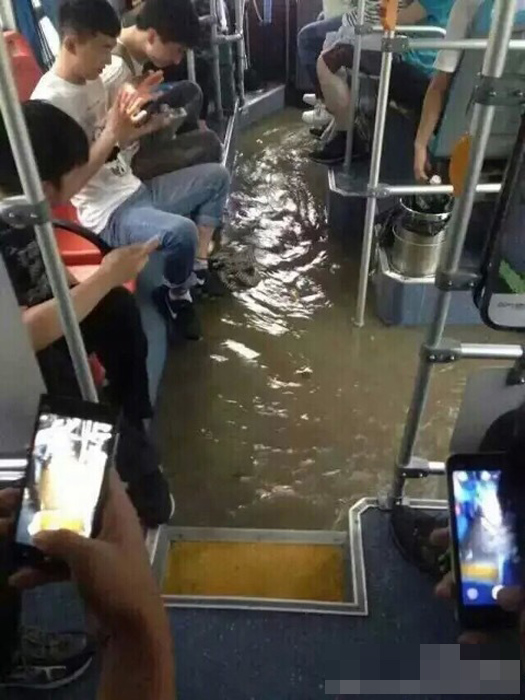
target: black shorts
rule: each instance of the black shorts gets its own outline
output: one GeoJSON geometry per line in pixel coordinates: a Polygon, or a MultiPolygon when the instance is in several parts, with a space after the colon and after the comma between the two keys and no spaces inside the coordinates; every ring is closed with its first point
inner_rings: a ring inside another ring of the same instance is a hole
{"type": "MultiPolygon", "coordinates": [[[[390,98],[405,107],[413,111],[419,116],[421,112],[424,100],[431,77],[412,64],[402,60],[399,56],[395,56],[393,61],[390,89],[390,98]]],[[[346,43],[336,45],[323,53],[323,59],[331,72],[335,73],[342,67],[352,70],[353,64],[354,49],[353,45],[346,43]]],[[[363,50],[361,56],[361,72],[371,76],[379,76],[381,67],[382,55],[380,51],[363,50]]]]}

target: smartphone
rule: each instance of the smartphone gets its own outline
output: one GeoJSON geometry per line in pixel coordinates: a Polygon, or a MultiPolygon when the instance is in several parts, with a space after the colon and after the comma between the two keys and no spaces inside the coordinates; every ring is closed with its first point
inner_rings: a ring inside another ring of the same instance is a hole
{"type": "Polygon", "coordinates": [[[33,544],[33,537],[39,532],[48,530],[69,529],[87,538],[96,535],[100,527],[101,510],[103,505],[109,469],[113,462],[118,436],[118,413],[110,406],[71,399],[43,396],[40,402],[29,452],[21,502],[16,523],[14,556],[17,564],[37,566],[46,564],[46,558],[33,544]]]}
{"type": "Polygon", "coordinates": [[[510,625],[516,618],[502,610],[497,603],[498,592],[504,587],[521,584],[520,567],[515,515],[504,508],[501,493],[502,477],[508,467],[506,455],[502,453],[454,455],[447,462],[453,566],[457,595],[457,617],[462,627],[476,629],[510,625]]]}

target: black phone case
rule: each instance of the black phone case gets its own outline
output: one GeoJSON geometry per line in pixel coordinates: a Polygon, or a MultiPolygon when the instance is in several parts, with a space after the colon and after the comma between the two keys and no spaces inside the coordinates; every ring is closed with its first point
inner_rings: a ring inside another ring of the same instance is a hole
{"type": "Polygon", "coordinates": [[[461,579],[456,515],[452,476],[454,472],[459,470],[480,471],[497,468],[503,470],[508,467],[508,461],[505,453],[499,452],[494,453],[460,454],[452,455],[447,462],[447,479],[451,542],[452,568],[456,585],[456,615],[460,626],[465,629],[503,628],[512,625],[515,621],[515,617],[507,613],[497,606],[483,606],[468,608],[463,604],[461,586],[457,585],[461,579]]]}
{"type": "MultiPolygon", "coordinates": [[[[54,397],[43,395],[40,400],[36,416],[31,440],[27,454],[27,468],[21,485],[22,493],[26,488],[33,469],[32,460],[32,454],[39,423],[39,419],[42,412],[49,412],[64,416],[78,417],[115,424],[115,431],[113,441],[110,449],[98,500],[94,512],[91,537],[96,537],[100,531],[102,514],[107,492],[109,472],[114,460],[119,437],[119,428],[120,418],[118,412],[107,404],[98,404],[77,399],[54,397]]],[[[36,547],[17,542],[15,538],[12,544],[12,570],[25,566],[30,566],[54,573],[63,573],[67,572],[67,566],[62,562],[53,560],[47,557],[36,547]]],[[[21,498],[16,519],[15,534],[18,526],[22,505],[21,498]]]]}

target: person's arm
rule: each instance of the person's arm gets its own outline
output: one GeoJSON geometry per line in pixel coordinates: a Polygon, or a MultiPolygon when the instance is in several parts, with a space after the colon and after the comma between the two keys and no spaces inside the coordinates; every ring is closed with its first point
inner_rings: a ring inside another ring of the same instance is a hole
{"type": "Polygon", "coordinates": [[[420,122],[415,141],[415,150],[414,171],[417,180],[428,180],[428,146],[437,126],[442,113],[445,100],[452,78],[452,73],[437,72],[431,81],[426,94],[423,106],[420,122]]]}
{"type": "Polygon", "coordinates": [[[427,11],[418,0],[414,0],[409,6],[399,10],[398,15],[398,24],[413,25],[422,22],[427,16],[427,11]]]}
{"type": "MultiPolygon", "coordinates": [[[[175,700],[175,669],[170,628],[162,598],[152,574],[140,525],[133,507],[117,474],[112,471],[104,507],[101,532],[97,539],[87,539],[66,530],[37,533],[33,543],[46,554],[67,564],[87,608],[108,638],[101,650],[102,672],[99,687],[98,700],[175,700]]],[[[49,582],[49,573],[25,568],[10,576],[10,585],[22,590],[49,582]]]]}
{"type": "MultiPolygon", "coordinates": [[[[123,284],[136,276],[145,265],[150,254],[158,245],[158,240],[154,239],[146,244],[129,246],[117,249],[109,253],[103,260],[97,271],[85,281],[73,287],[70,292],[76,316],[79,322],[83,320],[106,295],[112,288],[123,284]]],[[[23,310],[23,319],[31,336],[33,347],[36,352],[42,350],[64,335],[57,303],[55,299],[50,300],[23,310]]]]}

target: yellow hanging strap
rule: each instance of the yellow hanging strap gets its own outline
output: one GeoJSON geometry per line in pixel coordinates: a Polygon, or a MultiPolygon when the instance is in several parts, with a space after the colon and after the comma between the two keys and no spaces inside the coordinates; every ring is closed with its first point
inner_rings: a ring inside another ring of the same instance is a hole
{"type": "Polygon", "coordinates": [[[399,0],[381,0],[381,22],[385,31],[395,31],[397,24],[399,5],[399,0]]]}
{"type": "Polygon", "coordinates": [[[470,134],[466,133],[459,140],[453,149],[449,169],[449,175],[455,197],[459,197],[463,192],[469,164],[470,158],[472,139],[470,134]]]}

